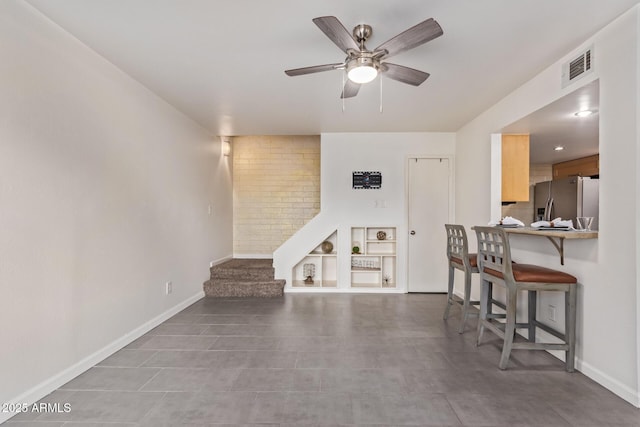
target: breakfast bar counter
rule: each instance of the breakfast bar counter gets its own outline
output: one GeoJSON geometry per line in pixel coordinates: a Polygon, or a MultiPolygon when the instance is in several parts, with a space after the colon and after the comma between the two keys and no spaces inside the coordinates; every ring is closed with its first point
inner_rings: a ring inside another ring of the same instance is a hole
{"type": "Polygon", "coordinates": [[[546,237],[554,246],[557,250],[560,256],[560,261],[561,265],[564,265],[564,239],[591,239],[598,238],[598,231],[583,231],[560,229],[545,228],[541,229],[529,227],[502,227],[506,233],[540,237],[546,237]]]}

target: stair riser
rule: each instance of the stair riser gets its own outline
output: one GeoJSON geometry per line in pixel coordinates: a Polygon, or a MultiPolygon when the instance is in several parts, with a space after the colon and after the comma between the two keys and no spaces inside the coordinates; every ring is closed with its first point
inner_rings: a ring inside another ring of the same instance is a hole
{"type": "Polygon", "coordinates": [[[217,269],[213,268],[210,275],[211,279],[220,280],[256,281],[266,281],[273,280],[274,274],[274,268],[264,269],[253,269],[249,270],[229,269],[217,269]]]}
{"type": "Polygon", "coordinates": [[[283,289],[286,282],[280,280],[276,281],[251,283],[227,281],[221,282],[211,280],[204,283],[204,289],[206,297],[279,297],[283,295],[283,289]]]}

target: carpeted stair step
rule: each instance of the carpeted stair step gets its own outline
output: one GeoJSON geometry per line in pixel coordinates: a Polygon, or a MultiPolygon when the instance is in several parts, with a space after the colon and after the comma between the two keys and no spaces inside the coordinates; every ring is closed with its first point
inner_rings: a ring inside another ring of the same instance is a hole
{"type": "Polygon", "coordinates": [[[216,281],[212,279],[204,282],[204,292],[207,297],[279,297],[283,295],[283,289],[285,285],[285,280],[258,281],[252,282],[243,282],[223,280],[224,281],[216,281]]]}
{"type": "Polygon", "coordinates": [[[220,280],[230,279],[242,281],[264,281],[273,280],[274,276],[274,270],[271,259],[234,259],[210,268],[211,279],[222,279],[220,280]]]}
{"type": "Polygon", "coordinates": [[[269,297],[282,296],[284,287],[286,282],[283,280],[275,280],[274,275],[273,260],[269,259],[234,259],[210,268],[210,279],[203,286],[206,296],[215,297],[269,297]]]}

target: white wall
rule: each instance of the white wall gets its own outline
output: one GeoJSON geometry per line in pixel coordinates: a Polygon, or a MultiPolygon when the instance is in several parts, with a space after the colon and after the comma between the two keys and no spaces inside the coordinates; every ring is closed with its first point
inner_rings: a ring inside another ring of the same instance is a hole
{"type": "Polygon", "coordinates": [[[232,204],[229,160],[221,156],[219,141],[20,0],[3,0],[0,4],[0,290],[0,402],[21,401],[37,398],[112,351],[185,303],[200,298],[210,261],[228,257],[232,251],[232,204]],[[164,283],[173,281],[173,294],[165,296],[164,283]]]}
{"type": "Polygon", "coordinates": [[[487,223],[493,212],[498,212],[499,188],[492,186],[491,175],[500,165],[492,164],[491,133],[552,102],[582,85],[600,78],[600,232],[598,240],[565,242],[565,265],[561,266],[554,248],[545,239],[527,238],[513,238],[514,259],[546,265],[577,275],[580,283],[579,295],[578,369],[637,406],[640,404],[638,393],[638,343],[637,292],[638,286],[637,263],[638,233],[630,234],[625,224],[637,224],[638,213],[638,117],[639,107],[638,84],[638,35],[639,19],[637,6],[601,31],[461,129],[457,134],[456,194],[457,222],[470,226],[487,223]],[[595,72],[563,90],[560,86],[561,65],[593,42],[595,72]]]}
{"type": "Polygon", "coordinates": [[[347,288],[349,280],[350,228],[354,226],[388,226],[397,227],[397,281],[400,291],[406,291],[407,200],[406,195],[406,166],[408,157],[452,156],[455,151],[455,133],[323,133],[321,137],[321,213],[274,253],[274,264],[277,276],[290,281],[291,269],[310,250],[320,243],[334,230],[338,229],[338,252],[348,256],[339,257],[339,287],[347,288]],[[352,190],[352,171],[380,171],[382,175],[382,188],[378,190],[352,190]]]}

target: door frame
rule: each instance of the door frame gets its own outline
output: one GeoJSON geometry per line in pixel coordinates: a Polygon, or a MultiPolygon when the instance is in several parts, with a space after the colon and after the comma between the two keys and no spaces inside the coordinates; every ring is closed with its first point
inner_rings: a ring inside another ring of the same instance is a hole
{"type": "MultiPolygon", "coordinates": [[[[455,155],[451,154],[437,155],[427,155],[415,154],[415,155],[405,155],[405,215],[403,227],[406,232],[404,250],[406,255],[403,262],[404,284],[404,293],[409,293],[409,258],[411,255],[409,249],[409,236],[410,228],[409,213],[410,191],[409,162],[413,159],[447,159],[449,164],[449,215],[448,222],[453,223],[455,219],[455,155]]],[[[446,262],[446,258],[445,247],[443,247],[443,262],[446,262]]],[[[444,223],[443,225],[443,234],[444,232],[444,223]]]]}

